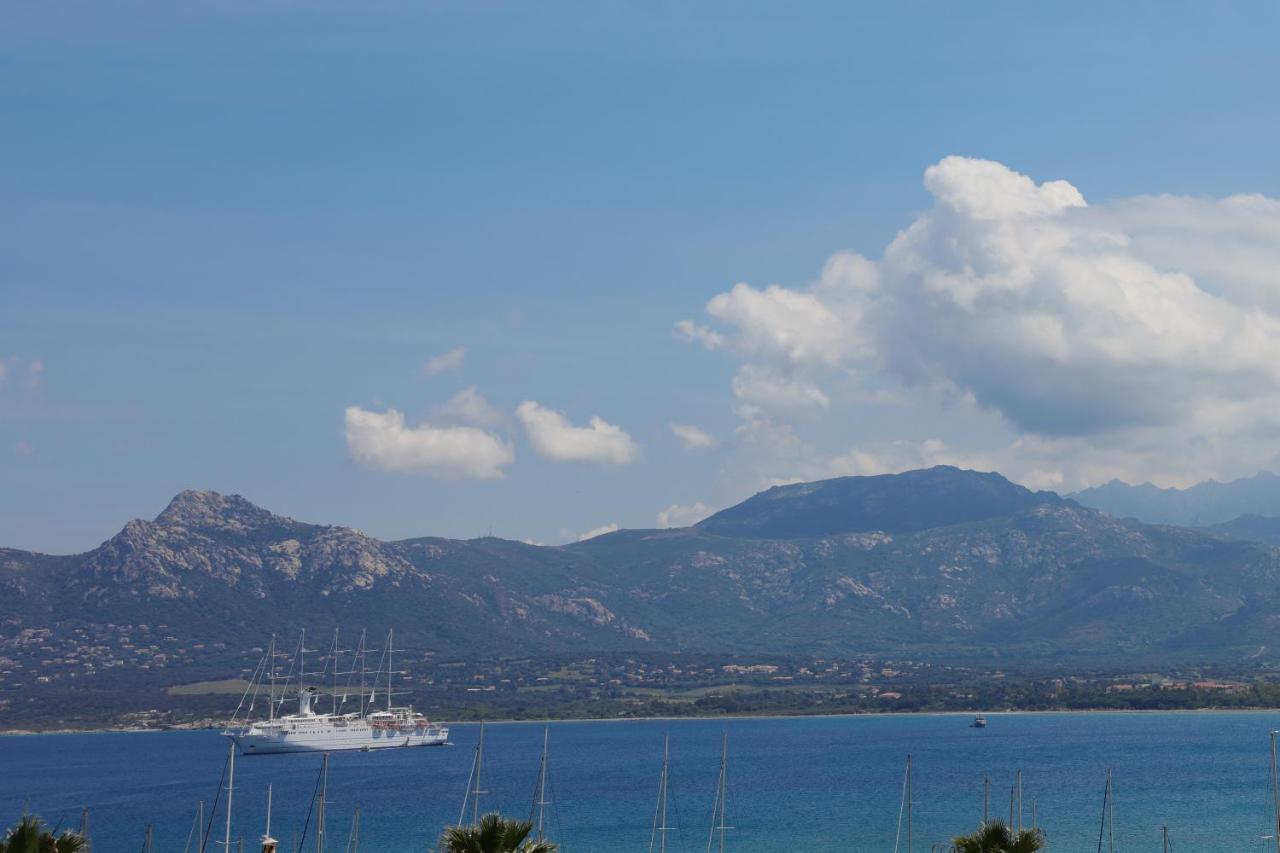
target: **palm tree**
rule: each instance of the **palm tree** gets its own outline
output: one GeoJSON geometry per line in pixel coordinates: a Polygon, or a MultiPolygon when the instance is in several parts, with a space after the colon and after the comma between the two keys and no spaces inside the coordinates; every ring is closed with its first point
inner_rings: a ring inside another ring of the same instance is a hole
{"type": "Polygon", "coordinates": [[[1037,828],[1014,833],[1003,821],[994,820],[984,824],[975,832],[970,835],[953,838],[952,853],[1035,853],[1046,848],[1046,840],[1043,832],[1037,828]]]}
{"type": "Polygon", "coordinates": [[[56,836],[45,828],[41,820],[35,816],[24,815],[18,824],[10,828],[0,842],[0,853],[81,853],[88,850],[87,837],[67,830],[56,836]]]}
{"type": "Polygon", "coordinates": [[[528,836],[532,829],[532,823],[508,819],[495,812],[484,815],[476,826],[453,826],[446,829],[440,840],[440,846],[444,853],[556,853],[559,845],[543,841],[529,840],[528,836]]]}

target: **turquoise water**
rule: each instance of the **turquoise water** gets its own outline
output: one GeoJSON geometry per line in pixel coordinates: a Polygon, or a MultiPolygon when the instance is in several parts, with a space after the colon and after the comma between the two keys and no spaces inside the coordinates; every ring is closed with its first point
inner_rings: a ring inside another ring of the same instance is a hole
{"type": "MultiPolygon", "coordinates": [[[[983,775],[992,777],[992,812],[1006,814],[1015,770],[1024,771],[1024,823],[1031,822],[1032,803],[1054,851],[1096,850],[1105,770],[1114,769],[1116,850],[1160,851],[1160,826],[1168,824],[1175,851],[1275,851],[1262,837],[1271,830],[1268,731],[1280,726],[1280,714],[1266,713],[992,715],[987,730],[970,730],[963,716],[918,716],[553,723],[549,825],[567,853],[647,852],[665,733],[671,738],[670,851],[705,851],[723,731],[730,735],[728,850],[743,852],[809,850],[888,853],[893,850],[905,757],[913,754],[915,852],[975,826],[981,816],[983,775]]],[[[155,823],[155,852],[183,851],[199,798],[212,802],[225,758],[224,740],[213,732],[173,732],[0,737],[0,818],[11,821],[25,803],[52,822],[75,825],[86,805],[97,853],[141,850],[145,823],[155,823]]],[[[476,726],[454,725],[451,748],[334,754],[330,762],[329,851],[345,850],[352,809],[362,806],[362,853],[427,851],[445,824],[457,820],[474,747],[476,726]]],[[[274,785],[273,833],[292,851],[308,809],[320,756],[256,756],[237,761],[233,835],[251,851],[262,829],[267,783],[274,785]]],[[[483,806],[522,816],[529,814],[542,739],[541,724],[489,725],[483,806]]],[[[222,839],[222,815],[217,816],[214,837],[222,839]]]]}

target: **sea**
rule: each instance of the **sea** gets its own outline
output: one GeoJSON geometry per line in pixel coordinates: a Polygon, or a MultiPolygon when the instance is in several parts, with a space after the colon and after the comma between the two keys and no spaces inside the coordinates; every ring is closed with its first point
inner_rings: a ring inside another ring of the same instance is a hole
{"type": "MultiPolygon", "coordinates": [[[[932,715],[555,722],[546,724],[550,747],[543,819],[546,835],[568,853],[631,853],[663,849],[653,830],[665,739],[669,738],[670,774],[665,851],[720,851],[721,837],[710,830],[724,735],[728,744],[725,850],[740,853],[810,850],[881,853],[945,850],[952,836],[975,829],[984,814],[1018,820],[1015,781],[1022,772],[1022,826],[1043,828],[1052,851],[1160,851],[1165,826],[1173,850],[1205,853],[1276,850],[1270,771],[1270,731],[1280,726],[1280,712],[1155,713],[989,714],[987,729],[973,729],[967,716],[932,715]],[[912,766],[910,846],[902,801],[908,755],[912,766]],[[1111,770],[1113,823],[1104,825],[1104,790],[1111,770]]],[[[188,851],[223,851],[226,793],[218,793],[227,758],[227,740],[212,731],[21,735],[0,737],[0,822],[11,823],[25,809],[60,827],[77,827],[85,808],[95,853],[142,850],[147,824],[152,824],[154,853],[188,851]],[[205,825],[194,829],[198,801],[204,801],[205,825]]],[[[355,851],[352,824],[358,806],[360,853],[428,853],[446,826],[459,821],[479,731],[475,724],[453,724],[451,746],[332,754],[329,767],[324,851],[355,851]]],[[[272,787],[272,831],[283,853],[317,850],[315,795],[322,757],[312,754],[237,757],[232,794],[232,850],[257,851],[265,823],[268,784],[272,787]]],[[[544,733],[541,722],[486,725],[480,810],[537,819],[534,800],[544,733]]]]}

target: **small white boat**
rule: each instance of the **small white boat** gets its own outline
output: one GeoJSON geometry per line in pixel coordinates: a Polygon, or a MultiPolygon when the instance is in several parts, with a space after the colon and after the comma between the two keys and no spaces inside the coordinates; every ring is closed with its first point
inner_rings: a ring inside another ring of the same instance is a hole
{"type": "Polygon", "coordinates": [[[970,725],[971,728],[987,728],[987,719],[981,714],[977,714],[970,725]]]}

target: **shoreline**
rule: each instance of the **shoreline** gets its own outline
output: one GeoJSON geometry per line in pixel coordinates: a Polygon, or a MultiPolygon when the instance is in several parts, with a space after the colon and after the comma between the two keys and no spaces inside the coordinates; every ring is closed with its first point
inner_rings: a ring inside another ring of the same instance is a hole
{"type": "MultiPolygon", "coordinates": [[[[1199,708],[1157,709],[1125,708],[1048,709],[1007,709],[991,711],[874,711],[848,713],[795,713],[604,717],[555,717],[532,719],[506,718],[440,720],[439,725],[450,726],[542,724],[657,722],[736,720],[777,720],[800,719],[942,717],[971,717],[979,713],[989,717],[1044,715],[1133,714],[1217,714],[1280,713],[1278,707],[1220,707],[1208,706],[1199,708]]],[[[189,731],[216,731],[222,727],[215,725],[176,725],[163,727],[122,727],[35,729],[0,729],[0,737],[82,734],[129,734],[189,731]]]]}

